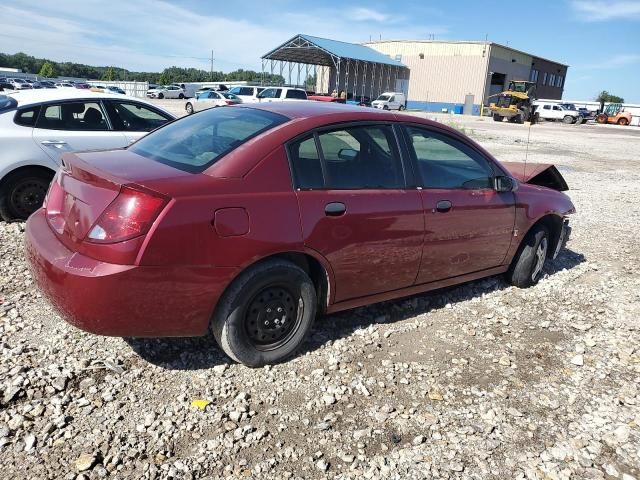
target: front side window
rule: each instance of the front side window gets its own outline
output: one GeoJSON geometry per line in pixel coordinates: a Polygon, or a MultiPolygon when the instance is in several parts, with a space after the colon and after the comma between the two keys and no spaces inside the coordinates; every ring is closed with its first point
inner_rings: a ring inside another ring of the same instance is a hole
{"type": "Polygon", "coordinates": [[[57,104],[50,104],[42,107],[43,110],[39,117],[36,127],[43,129],[65,130],[72,131],[100,131],[109,130],[105,115],[100,104],[96,102],[82,101],[77,102],[68,102],[57,104]]]}
{"type": "Polygon", "coordinates": [[[114,130],[121,131],[137,131],[141,132],[153,130],[171,120],[171,118],[157,111],[139,103],[109,100],[106,103],[107,110],[111,119],[114,130]]]}
{"type": "Polygon", "coordinates": [[[235,87],[231,89],[230,88],[229,92],[237,95],[240,94],[242,94],[241,91],[242,90],[241,87],[235,87]]]}
{"type": "Polygon", "coordinates": [[[276,98],[276,94],[277,90],[278,89],[268,88],[264,90],[264,91],[260,93],[259,97],[262,98],[276,98]]]}
{"type": "Polygon", "coordinates": [[[406,127],[410,153],[415,159],[424,188],[441,189],[483,189],[492,188],[494,175],[490,163],[476,152],[462,143],[450,137],[425,129],[413,127],[406,127]]]}
{"type": "Polygon", "coordinates": [[[195,173],[203,171],[233,150],[252,138],[287,121],[286,117],[270,112],[246,108],[218,108],[207,110],[196,115],[186,117],[144,137],[128,148],[135,153],[167,165],[186,171],[195,173]]]}

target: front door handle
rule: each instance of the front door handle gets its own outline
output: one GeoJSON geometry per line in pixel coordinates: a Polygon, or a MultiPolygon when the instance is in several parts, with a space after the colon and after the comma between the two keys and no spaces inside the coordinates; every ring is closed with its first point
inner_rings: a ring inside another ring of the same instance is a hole
{"type": "Polygon", "coordinates": [[[450,201],[446,200],[442,200],[437,202],[436,207],[433,211],[433,213],[439,212],[440,213],[445,213],[450,211],[452,207],[452,203],[450,201]]]}
{"type": "Polygon", "coordinates": [[[331,202],[326,205],[325,210],[325,216],[339,216],[343,215],[346,211],[346,205],[340,202],[331,202]]]}

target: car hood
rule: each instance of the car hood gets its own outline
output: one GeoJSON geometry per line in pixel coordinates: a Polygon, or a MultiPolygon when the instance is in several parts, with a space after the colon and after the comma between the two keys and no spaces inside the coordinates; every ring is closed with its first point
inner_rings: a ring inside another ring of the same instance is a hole
{"type": "Polygon", "coordinates": [[[559,191],[567,191],[569,188],[564,178],[555,165],[551,164],[518,162],[501,162],[501,164],[507,168],[512,175],[521,182],[545,187],[559,191]]]}

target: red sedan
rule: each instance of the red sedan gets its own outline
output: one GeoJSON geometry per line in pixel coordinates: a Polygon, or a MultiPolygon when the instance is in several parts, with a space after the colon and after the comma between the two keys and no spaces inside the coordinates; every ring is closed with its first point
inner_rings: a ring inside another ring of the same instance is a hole
{"type": "Polygon", "coordinates": [[[567,215],[575,211],[570,199],[562,192],[567,186],[555,167],[546,166],[525,172],[511,165],[519,180],[477,143],[444,125],[411,116],[320,102],[283,102],[206,110],[164,126],[123,150],[67,154],[49,190],[45,205],[28,219],[26,249],[37,284],[70,323],[92,333],[119,336],[198,336],[211,330],[221,347],[233,360],[257,367],[286,359],[302,343],[318,313],[329,313],[499,274],[521,288],[538,282],[545,260],[558,254],[569,233],[567,215]]]}

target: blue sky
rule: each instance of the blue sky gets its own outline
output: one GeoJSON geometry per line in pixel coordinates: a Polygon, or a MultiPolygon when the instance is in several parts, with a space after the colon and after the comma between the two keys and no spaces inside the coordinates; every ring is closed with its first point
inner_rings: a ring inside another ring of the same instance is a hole
{"type": "Polygon", "coordinates": [[[0,5],[0,51],[7,53],[22,51],[39,57],[101,65],[119,65],[134,70],[159,71],[171,65],[209,68],[208,58],[214,49],[215,68],[226,71],[242,68],[260,69],[260,56],[298,32],[346,41],[359,42],[375,39],[428,39],[433,34],[437,40],[483,40],[487,34],[490,40],[570,65],[564,99],[591,99],[599,91],[604,89],[624,97],[627,102],[640,103],[640,0],[542,0],[523,2],[489,0],[423,1],[336,1],[310,2],[287,0],[225,2],[226,8],[218,8],[219,2],[192,0],[177,2],[154,0],[80,0],[58,0],[51,2],[16,2],[0,5]],[[522,18],[516,17],[514,5],[524,5],[522,18]],[[496,27],[499,19],[505,20],[500,27],[496,27]]]}

